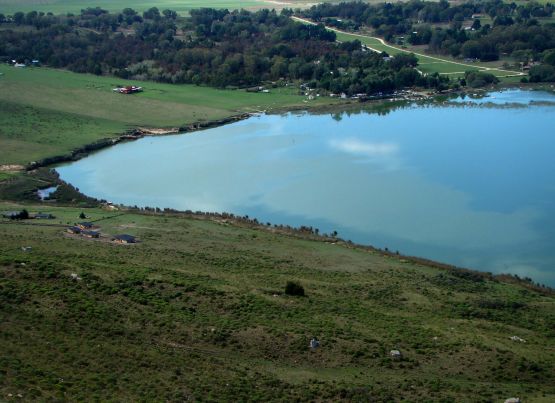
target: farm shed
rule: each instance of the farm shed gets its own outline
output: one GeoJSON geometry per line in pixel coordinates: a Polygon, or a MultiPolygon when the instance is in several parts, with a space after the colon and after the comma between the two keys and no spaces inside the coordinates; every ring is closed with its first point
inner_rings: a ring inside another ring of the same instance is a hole
{"type": "Polygon", "coordinates": [[[38,219],[54,219],[55,217],[55,216],[49,213],[38,213],[34,215],[33,218],[38,219]]]}
{"type": "Polygon", "coordinates": [[[135,243],[137,242],[135,237],[131,235],[125,234],[121,234],[119,235],[115,235],[113,239],[115,242],[124,244],[135,243]]]}
{"type": "Polygon", "coordinates": [[[81,229],[79,227],[73,226],[71,226],[66,229],[66,230],[68,233],[75,234],[79,234],[81,233],[81,229]]]}
{"type": "Polygon", "coordinates": [[[98,238],[100,237],[100,233],[97,231],[92,231],[86,230],[81,232],[83,236],[90,238],[98,238]]]}

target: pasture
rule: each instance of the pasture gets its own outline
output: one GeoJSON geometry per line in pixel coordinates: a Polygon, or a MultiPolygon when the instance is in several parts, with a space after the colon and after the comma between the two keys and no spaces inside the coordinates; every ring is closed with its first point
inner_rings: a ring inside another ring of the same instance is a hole
{"type": "Polygon", "coordinates": [[[500,282],[483,276],[432,268],[370,250],[354,249],[344,244],[306,239],[220,220],[43,205],[16,205],[3,203],[0,210],[26,209],[53,213],[55,220],[0,221],[0,364],[0,396],[22,394],[26,400],[154,400],[175,401],[194,400],[339,401],[445,400],[465,402],[485,399],[497,401],[516,395],[529,402],[553,399],[555,392],[554,352],[549,348],[553,335],[555,298],[516,284],[500,282]],[[98,226],[103,235],[99,241],[66,234],[64,226],[78,222],[81,211],[98,226]],[[136,235],[141,242],[135,245],[114,245],[109,236],[121,233],[136,235]],[[292,280],[304,286],[306,297],[285,295],[285,283],[292,280]],[[308,341],[317,336],[322,346],[311,352],[308,341]],[[403,352],[401,361],[390,358],[392,348],[403,352]],[[516,334],[527,342],[510,340],[516,334]],[[82,280],[73,280],[72,272],[82,280]]]}
{"type": "Polygon", "coordinates": [[[316,3],[309,0],[281,0],[277,1],[267,0],[212,0],[208,2],[204,0],[93,0],[0,0],[0,12],[7,14],[12,14],[18,11],[28,12],[33,11],[53,12],[54,14],[75,13],[79,13],[81,9],[92,7],[100,7],[109,11],[120,11],[128,6],[138,11],[143,11],[152,7],[156,7],[161,10],[168,9],[174,10],[183,15],[187,14],[189,10],[204,7],[236,9],[242,8],[251,10],[265,8],[273,8],[280,9],[286,7],[306,7],[316,3]]]}
{"type": "Polygon", "coordinates": [[[128,128],[143,127],[168,128],[185,126],[192,123],[216,120],[242,113],[322,104],[333,102],[329,99],[318,99],[308,102],[293,89],[288,87],[270,89],[270,93],[249,93],[243,90],[219,90],[214,88],[135,81],[130,82],[114,77],[102,77],[44,68],[30,68],[20,69],[1,64],[0,69],[0,122],[0,164],[24,163],[41,158],[65,153],[80,145],[84,145],[99,139],[119,135],[128,128]],[[115,86],[127,84],[141,85],[146,89],[143,93],[131,95],[116,94],[112,90],[115,86]]]}

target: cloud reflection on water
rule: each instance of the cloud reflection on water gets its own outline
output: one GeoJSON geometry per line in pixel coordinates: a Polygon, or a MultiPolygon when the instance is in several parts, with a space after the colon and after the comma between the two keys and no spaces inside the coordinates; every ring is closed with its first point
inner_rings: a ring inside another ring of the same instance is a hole
{"type": "Polygon", "coordinates": [[[555,252],[546,247],[539,250],[537,245],[549,245],[548,233],[538,223],[545,222],[555,214],[552,204],[538,203],[538,199],[553,200],[555,189],[541,177],[555,173],[555,163],[545,152],[555,141],[544,132],[554,110],[544,106],[512,113],[510,109],[446,108],[434,107],[401,109],[384,116],[362,114],[336,121],[329,115],[299,115],[263,116],[194,134],[144,139],[114,147],[59,169],[61,176],[88,194],[120,203],[208,211],[225,211],[243,215],[257,211],[259,220],[300,225],[309,222],[324,231],[338,230],[342,236],[358,242],[386,246],[410,254],[419,255],[486,270],[533,274],[555,285],[552,268],[555,252]],[[441,118],[448,122],[449,131],[442,130],[441,118]],[[536,133],[532,139],[519,133],[536,133]]]}

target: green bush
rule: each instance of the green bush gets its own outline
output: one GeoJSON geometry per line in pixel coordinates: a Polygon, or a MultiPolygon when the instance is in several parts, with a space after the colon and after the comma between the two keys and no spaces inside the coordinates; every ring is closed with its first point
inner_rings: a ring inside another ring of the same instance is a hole
{"type": "Polygon", "coordinates": [[[555,82],[555,67],[549,65],[543,64],[545,65],[540,65],[534,66],[530,69],[529,74],[530,78],[529,79],[530,82],[555,82]]]}
{"type": "Polygon", "coordinates": [[[493,75],[494,74],[478,71],[466,71],[465,74],[465,79],[467,86],[474,88],[484,87],[490,84],[497,84],[499,81],[499,79],[493,75]]]}
{"type": "Polygon", "coordinates": [[[305,291],[303,286],[296,282],[290,281],[288,281],[285,288],[285,294],[293,296],[305,296],[305,291]]]}

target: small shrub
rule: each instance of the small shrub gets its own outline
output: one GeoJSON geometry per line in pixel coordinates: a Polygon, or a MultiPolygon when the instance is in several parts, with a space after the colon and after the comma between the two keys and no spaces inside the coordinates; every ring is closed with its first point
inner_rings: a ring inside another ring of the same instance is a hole
{"type": "Polygon", "coordinates": [[[29,214],[27,210],[25,208],[18,213],[9,217],[13,220],[20,220],[29,219],[29,214]]]}
{"type": "Polygon", "coordinates": [[[305,296],[305,291],[303,286],[296,282],[290,281],[288,281],[285,288],[285,293],[286,295],[297,296],[305,296]]]}

